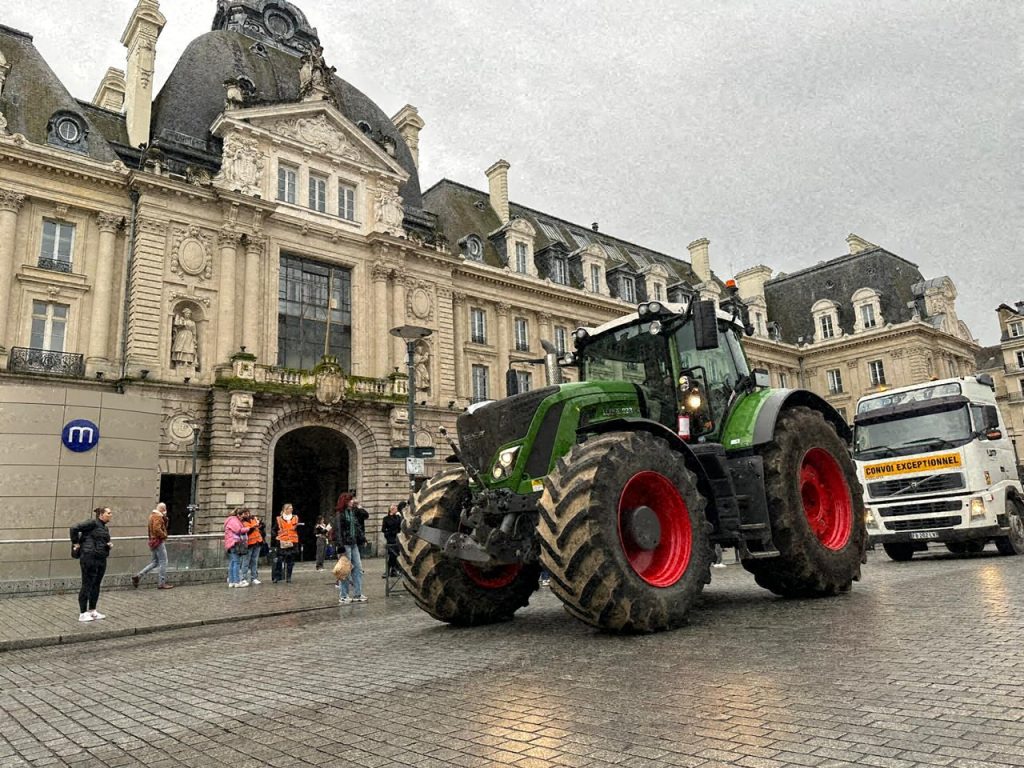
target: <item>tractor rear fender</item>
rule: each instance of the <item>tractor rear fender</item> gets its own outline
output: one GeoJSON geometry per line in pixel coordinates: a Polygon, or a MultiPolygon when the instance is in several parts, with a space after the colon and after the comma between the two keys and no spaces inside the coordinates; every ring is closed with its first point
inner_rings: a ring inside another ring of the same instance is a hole
{"type": "Polygon", "coordinates": [[[835,408],[819,396],[807,390],[776,389],[772,390],[762,390],[743,396],[732,410],[723,437],[723,443],[728,451],[754,448],[771,442],[774,438],[776,422],[783,411],[800,405],[821,413],[826,422],[832,424],[840,438],[849,444],[852,440],[852,431],[835,408]]]}

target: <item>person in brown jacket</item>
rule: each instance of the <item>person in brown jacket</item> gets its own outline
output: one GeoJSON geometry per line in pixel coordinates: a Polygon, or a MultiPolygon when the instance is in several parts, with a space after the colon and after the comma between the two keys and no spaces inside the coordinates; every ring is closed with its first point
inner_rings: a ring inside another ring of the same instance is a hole
{"type": "Polygon", "coordinates": [[[166,582],[166,574],[168,561],[165,542],[168,537],[167,524],[167,508],[165,503],[160,502],[148,518],[148,531],[149,545],[152,555],[152,561],[137,574],[131,577],[133,587],[138,588],[142,576],[154,569],[158,568],[158,589],[170,589],[174,586],[166,582]]]}

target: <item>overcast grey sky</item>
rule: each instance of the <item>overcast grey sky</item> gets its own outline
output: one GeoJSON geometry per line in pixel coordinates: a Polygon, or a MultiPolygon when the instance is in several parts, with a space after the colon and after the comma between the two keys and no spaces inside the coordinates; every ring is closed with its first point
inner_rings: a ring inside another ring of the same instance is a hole
{"type": "MultiPolygon", "coordinates": [[[[919,265],[926,278],[949,274],[959,288],[958,312],[983,344],[998,342],[995,306],[1024,299],[1024,185],[1022,181],[1024,4],[1017,0],[679,0],[672,2],[434,0],[353,2],[296,2],[319,32],[328,63],[391,115],[410,102],[427,122],[420,144],[423,189],[444,177],[486,190],[484,170],[498,158],[509,160],[511,200],[587,226],[596,220],[603,231],[685,259],[689,241],[710,238],[712,266],[722,278],[759,263],[791,272],[846,253],[846,234],[855,233],[919,265]]],[[[0,2],[0,22],[34,34],[36,44],[75,97],[90,99],[107,66],[125,67],[119,39],[136,0],[0,2]]],[[[162,0],[161,9],[169,21],[158,43],[158,88],[189,41],[211,28],[216,0],[162,0]]]]}

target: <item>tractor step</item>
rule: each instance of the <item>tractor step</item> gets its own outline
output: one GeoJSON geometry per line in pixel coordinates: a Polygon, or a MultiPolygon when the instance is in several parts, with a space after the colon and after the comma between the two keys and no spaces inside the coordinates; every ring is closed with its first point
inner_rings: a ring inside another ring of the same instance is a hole
{"type": "Polygon", "coordinates": [[[768,525],[765,523],[748,523],[739,525],[739,530],[745,532],[751,532],[764,531],[768,529],[768,525]]]}
{"type": "Polygon", "coordinates": [[[749,550],[743,559],[766,559],[780,556],[780,551],[774,550],[751,552],[749,550]]]}

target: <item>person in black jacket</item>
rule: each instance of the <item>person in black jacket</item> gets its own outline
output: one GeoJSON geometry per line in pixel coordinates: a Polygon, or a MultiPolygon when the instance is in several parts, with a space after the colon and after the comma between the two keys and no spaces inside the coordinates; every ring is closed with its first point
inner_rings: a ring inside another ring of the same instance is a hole
{"type": "Polygon", "coordinates": [[[332,528],[332,533],[339,551],[343,548],[352,565],[352,572],[349,579],[339,582],[339,602],[343,604],[368,601],[362,589],[361,547],[366,544],[365,531],[365,523],[369,516],[368,512],[360,506],[353,493],[341,493],[338,500],[332,528]],[[355,594],[349,599],[349,588],[350,582],[355,594]]]}
{"type": "Polygon", "coordinates": [[[399,576],[397,559],[399,547],[398,538],[401,527],[402,515],[400,514],[406,505],[405,500],[399,504],[392,504],[387,515],[382,519],[382,532],[386,541],[387,559],[386,570],[382,578],[399,576]]]}
{"type": "Polygon", "coordinates": [[[104,619],[105,615],[98,612],[97,607],[101,583],[105,572],[108,556],[112,546],[110,534],[107,526],[112,516],[111,508],[99,507],[94,510],[94,518],[71,527],[69,531],[73,552],[79,559],[82,577],[82,583],[78,598],[80,612],[79,621],[84,622],[104,619]]]}

